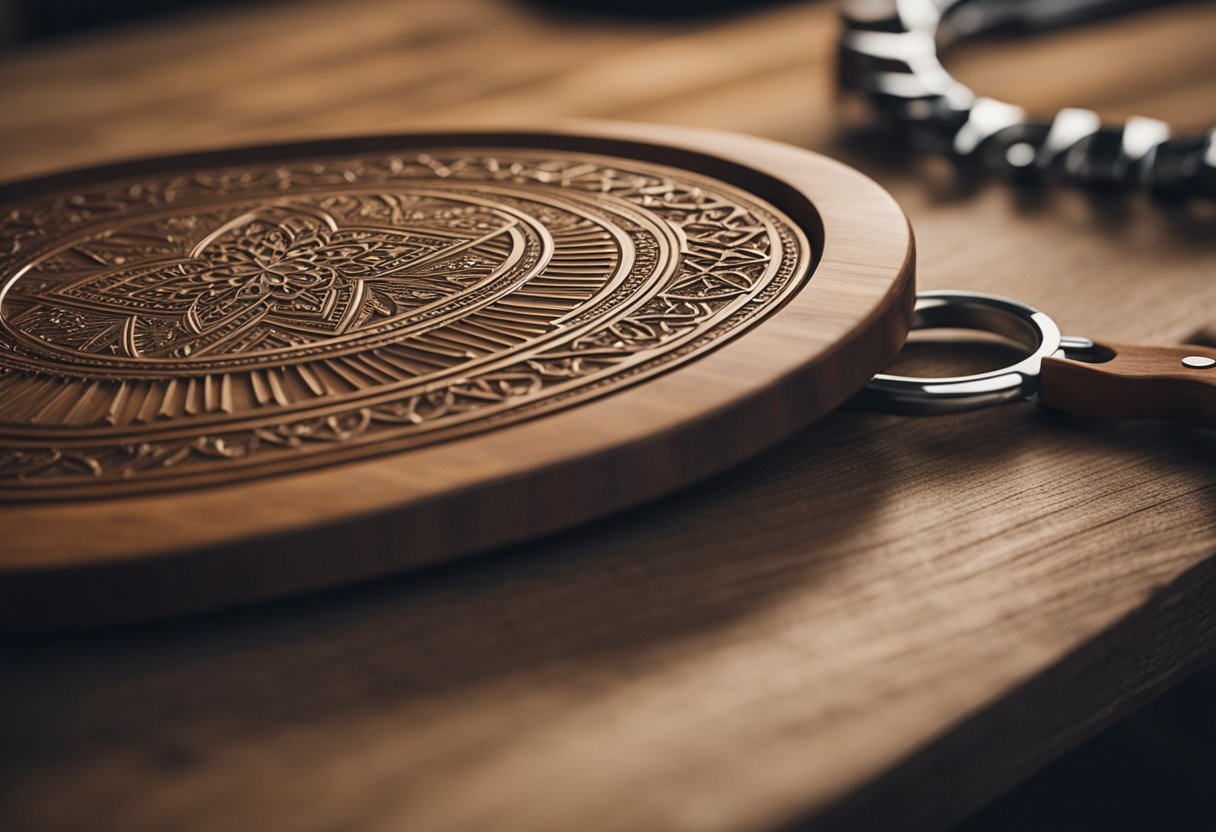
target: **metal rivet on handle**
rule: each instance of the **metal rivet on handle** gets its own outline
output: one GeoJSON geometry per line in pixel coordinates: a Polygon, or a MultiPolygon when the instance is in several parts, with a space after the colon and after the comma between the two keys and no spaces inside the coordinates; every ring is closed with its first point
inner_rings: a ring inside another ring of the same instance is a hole
{"type": "Polygon", "coordinates": [[[1187,356],[1181,359],[1182,365],[1188,368],[1195,369],[1206,369],[1216,366],[1216,358],[1205,356],[1191,355],[1193,356],[1187,356]]]}

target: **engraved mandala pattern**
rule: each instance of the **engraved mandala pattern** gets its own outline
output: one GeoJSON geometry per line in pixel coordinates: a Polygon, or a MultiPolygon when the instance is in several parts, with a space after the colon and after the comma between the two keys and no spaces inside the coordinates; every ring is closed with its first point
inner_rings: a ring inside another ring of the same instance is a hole
{"type": "Polygon", "coordinates": [[[4,206],[0,226],[0,494],[7,498],[87,497],[222,482],[399,450],[487,430],[602,395],[691,359],[744,330],[795,293],[809,273],[810,247],[798,226],[772,206],[723,182],[687,171],[628,159],[538,151],[467,148],[243,166],[118,181],[76,192],[50,193],[4,206]]]}
{"type": "Polygon", "coordinates": [[[425,227],[343,226],[328,209],[288,204],[265,207],[231,220],[178,257],[160,257],[132,264],[124,257],[115,257],[118,263],[46,292],[43,302],[32,298],[30,310],[13,318],[13,326],[55,348],[135,359],[192,359],[219,353],[239,354],[270,348],[284,349],[360,331],[376,321],[395,319],[425,303],[442,300],[478,278],[479,267],[497,255],[490,243],[509,232],[515,221],[486,222],[461,234],[425,227]]]}

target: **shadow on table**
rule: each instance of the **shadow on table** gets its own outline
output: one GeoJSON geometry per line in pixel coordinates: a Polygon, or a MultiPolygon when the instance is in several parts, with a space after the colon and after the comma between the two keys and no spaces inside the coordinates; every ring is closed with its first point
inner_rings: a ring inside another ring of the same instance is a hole
{"type": "Polygon", "coordinates": [[[1139,832],[1150,829],[1189,830],[1216,830],[1216,708],[1216,664],[1199,672],[1147,706],[1108,729],[1026,781],[1021,786],[955,828],[954,832],[1074,832],[1081,829],[1100,829],[1106,832],[1139,832]]]}
{"type": "Polygon", "coordinates": [[[1064,754],[1080,733],[1091,734],[1114,716],[1132,715],[1032,777],[1016,790],[960,823],[953,832],[1101,830],[1127,832],[1151,829],[1208,830],[1216,820],[1216,727],[1210,697],[1216,689],[1216,667],[1208,668],[1139,712],[1133,711],[1196,669],[1195,652],[1211,656],[1216,644],[1209,618],[1199,621],[1175,600],[1181,591],[1200,596],[1216,591],[1216,560],[1208,560],[1158,591],[1153,599],[1093,641],[1007,694],[999,706],[1002,717],[996,721],[983,710],[952,728],[950,732],[822,814],[788,830],[936,829],[943,820],[986,803],[996,794],[1040,768],[1047,753],[1064,754]],[[984,779],[974,777],[975,760],[989,760],[984,779]],[[1078,702],[1089,709],[1080,726],[1074,721],[1078,702]]]}

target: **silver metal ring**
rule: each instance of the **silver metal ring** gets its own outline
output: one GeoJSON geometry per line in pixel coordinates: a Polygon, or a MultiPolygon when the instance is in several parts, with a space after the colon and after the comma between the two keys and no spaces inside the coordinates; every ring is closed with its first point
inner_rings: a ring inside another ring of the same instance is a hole
{"type": "Polygon", "coordinates": [[[941,378],[927,378],[881,374],[874,376],[854,401],[863,407],[906,414],[942,414],[976,409],[1017,401],[1037,401],[1041,359],[1061,352],[1061,334],[1055,322],[1046,314],[1019,302],[998,296],[963,291],[935,291],[918,294],[912,329],[951,328],[992,332],[1013,340],[1031,352],[1027,357],[1009,367],[975,375],[941,378]]]}

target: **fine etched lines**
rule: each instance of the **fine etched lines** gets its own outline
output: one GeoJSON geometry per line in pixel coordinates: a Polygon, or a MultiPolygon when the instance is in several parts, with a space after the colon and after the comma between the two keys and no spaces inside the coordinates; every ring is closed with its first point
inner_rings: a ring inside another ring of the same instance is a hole
{"type": "Polygon", "coordinates": [[[38,499],[116,494],[132,490],[213,483],[411,447],[489,429],[613,390],[697,355],[757,321],[795,292],[809,269],[810,253],[803,233],[775,208],[724,183],[690,172],[632,160],[550,152],[437,149],[421,153],[241,166],[110,183],[74,194],[50,194],[8,206],[0,223],[0,494],[38,499]]]}
{"type": "MultiPolygon", "coordinates": [[[[473,227],[439,228],[452,209],[436,204],[426,222],[395,228],[375,224],[364,204],[344,205],[345,214],[334,216],[338,206],[307,200],[260,207],[222,224],[187,248],[190,238],[179,237],[180,250],[170,257],[158,246],[156,259],[140,260],[147,223],[104,230],[107,256],[93,255],[87,268],[75,268],[61,257],[48,275],[41,260],[11,288],[8,299],[15,312],[4,317],[32,351],[47,351],[51,360],[69,364],[79,354],[111,360],[89,362],[121,374],[124,364],[147,359],[164,360],[177,369],[210,357],[288,351],[306,344],[333,343],[386,324],[391,327],[417,308],[443,301],[483,281],[515,254],[516,240],[511,234],[519,220],[483,209],[484,217],[473,227]]],[[[194,218],[196,228],[206,229],[219,218],[202,212],[194,218]]],[[[362,198],[376,206],[390,195],[367,196],[362,198]]]]}

